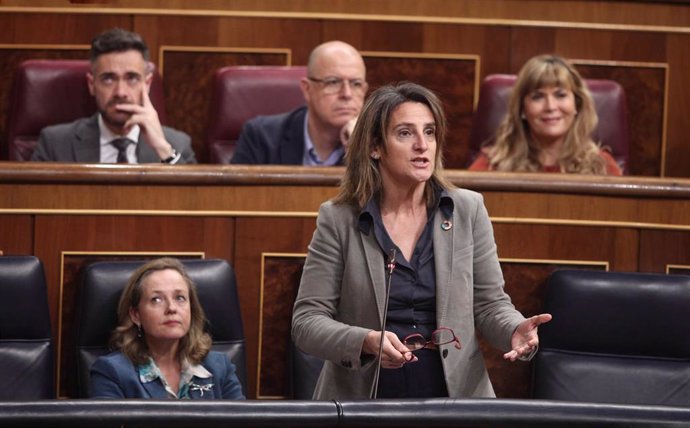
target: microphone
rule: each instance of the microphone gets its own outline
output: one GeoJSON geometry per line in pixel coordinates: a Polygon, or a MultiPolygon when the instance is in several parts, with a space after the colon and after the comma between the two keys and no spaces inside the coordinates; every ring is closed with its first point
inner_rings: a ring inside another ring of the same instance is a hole
{"type": "Polygon", "coordinates": [[[392,277],[393,272],[396,266],[396,258],[397,250],[393,248],[388,251],[388,259],[386,265],[387,280],[383,316],[380,330],[381,334],[379,343],[379,347],[376,360],[377,362],[374,379],[370,395],[371,400],[377,398],[378,386],[382,355],[382,349],[384,341],[386,320],[387,320],[387,313],[392,277]]]}

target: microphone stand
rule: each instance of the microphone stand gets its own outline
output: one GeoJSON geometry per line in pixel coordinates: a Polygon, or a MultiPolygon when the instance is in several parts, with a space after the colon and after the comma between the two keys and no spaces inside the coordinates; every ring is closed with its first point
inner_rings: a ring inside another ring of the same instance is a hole
{"type": "Polygon", "coordinates": [[[387,280],[384,307],[383,314],[380,332],[381,332],[377,357],[377,361],[374,379],[370,396],[371,400],[377,398],[378,387],[382,356],[382,349],[384,341],[386,320],[387,320],[387,312],[392,279],[392,275],[396,265],[395,259],[397,253],[396,249],[389,249],[388,260],[386,265],[387,271],[387,280]]]}

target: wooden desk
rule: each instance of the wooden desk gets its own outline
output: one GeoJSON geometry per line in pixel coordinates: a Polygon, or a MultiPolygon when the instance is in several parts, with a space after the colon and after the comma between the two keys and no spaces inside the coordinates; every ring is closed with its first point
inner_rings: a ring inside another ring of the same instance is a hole
{"type": "MultiPolygon", "coordinates": [[[[166,254],[188,257],[222,258],[231,262],[236,270],[247,343],[249,397],[284,397],[290,314],[306,250],[315,226],[315,218],[320,203],[335,195],[343,168],[261,167],[205,165],[166,166],[43,164],[0,162],[0,249],[6,254],[34,254],[44,261],[51,314],[60,363],[60,393],[70,395],[71,338],[74,294],[82,265],[99,260],[148,258],[166,254]]],[[[539,312],[547,274],[562,267],[655,272],[690,273],[690,180],[622,177],[581,177],[557,174],[518,174],[447,171],[447,175],[456,185],[481,192],[491,216],[508,290],[518,308],[527,316],[539,312]]],[[[530,365],[502,363],[498,352],[486,349],[487,362],[497,393],[502,397],[527,397],[530,365]]]]}

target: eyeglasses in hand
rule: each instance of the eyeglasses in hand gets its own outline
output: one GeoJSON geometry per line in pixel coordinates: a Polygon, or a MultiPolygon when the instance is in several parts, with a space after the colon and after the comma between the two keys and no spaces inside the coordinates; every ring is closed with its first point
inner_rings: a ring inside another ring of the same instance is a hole
{"type": "Polygon", "coordinates": [[[431,339],[427,340],[422,334],[418,333],[411,334],[405,337],[402,342],[410,351],[414,351],[425,348],[434,349],[438,346],[455,342],[455,348],[460,350],[461,346],[460,341],[454,333],[452,329],[445,327],[440,327],[432,332],[431,339]]]}
{"type": "Polygon", "coordinates": [[[328,77],[321,79],[313,77],[308,77],[308,80],[321,84],[324,95],[325,94],[334,94],[342,91],[346,82],[353,94],[358,95],[363,95],[368,88],[368,83],[362,79],[344,79],[336,77],[328,77]]]}

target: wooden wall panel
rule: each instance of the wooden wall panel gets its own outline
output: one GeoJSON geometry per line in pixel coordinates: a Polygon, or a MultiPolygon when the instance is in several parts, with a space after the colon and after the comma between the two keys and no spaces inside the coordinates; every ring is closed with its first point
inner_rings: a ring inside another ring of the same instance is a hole
{"type": "Polygon", "coordinates": [[[690,230],[686,229],[678,230],[651,230],[642,232],[640,242],[640,251],[639,256],[640,262],[640,270],[644,272],[666,272],[668,265],[679,265],[690,266],[690,230]]]}
{"type": "MultiPolygon", "coordinates": [[[[235,0],[231,2],[214,0],[168,0],[164,2],[166,9],[178,10],[182,13],[204,12],[217,15],[249,12],[264,15],[293,13],[334,14],[345,17],[354,14],[358,17],[369,16],[389,16],[394,15],[416,19],[433,19],[437,20],[458,19],[495,19],[529,21],[542,21],[631,25],[653,25],[686,26],[690,18],[687,0],[491,0],[429,0],[422,2],[415,0],[343,0],[326,2],[322,0],[296,0],[288,2],[284,0],[235,0]]],[[[95,10],[103,9],[148,12],[161,8],[161,0],[3,0],[2,5],[6,8],[36,7],[70,11],[76,8],[95,10]]]]}
{"type": "Polygon", "coordinates": [[[512,28],[505,26],[468,26],[446,25],[426,25],[424,36],[424,52],[435,52],[440,54],[453,53],[461,53],[479,56],[480,79],[490,74],[499,73],[506,73],[510,68],[512,28]]]}
{"type": "MultiPolygon", "coordinates": [[[[267,329],[260,331],[259,311],[263,310],[266,315],[273,313],[285,314],[276,308],[261,308],[262,273],[261,264],[265,253],[304,253],[311,238],[315,225],[315,218],[291,218],[269,217],[267,218],[240,218],[236,219],[235,264],[245,332],[247,351],[247,369],[249,376],[247,388],[250,396],[259,396],[263,393],[274,396],[284,383],[282,378],[273,380],[262,377],[265,369],[270,373],[278,373],[287,360],[287,355],[264,355],[270,368],[264,368],[264,362],[259,360],[259,336],[265,341],[274,340],[284,342],[290,338],[277,337],[267,329]],[[267,384],[267,392],[257,391],[257,384],[262,378],[267,384]],[[256,374],[255,378],[250,374],[256,374]]],[[[263,285],[269,292],[276,283],[277,278],[270,276],[263,285]]],[[[274,321],[266,320],[265,325],[273,325],[274,321]]],[[[280,282],[280,286],[289,288],[289,284],[280,282]]],[[[280,322],[287,322],[282,317],[280,322]]]]}
{"type": "Polygon", "coordinates": [[[513,224],[494,221],[494,231],[500,258],[537,259],[552,259],[574,261],[586,264],[597,263],[608,263],[612,270],[637,270],[637,231],[628,228],[614,227],[603,227],[593,224],[575,222],[556,225],[546,224],[539,224],[539,219],[535,219],[525,224],[513,224]],[[596,239],[591,238],[596,235],[596,239]]]}
{"type": "Polygon", "coordinates": [[[206,144],[205,131],[209,124],[215,70],[223,67],[239,65],[290,65],[290,56],[288,51],[259,51],[253,52],[228,49],[225,51],[191,47],[174,47],[162,46],[160,62],[163,71],[163,78],[166,89],[166,109],[170,126],[184,131],[191,136],[194,149],[198,162],[208,162],[208,148],[206,144]]]}
{"type": "Polygon", "coordinates": [[[33,254],[33,220],[32,216],[26,215],[0,215],[0,252],[5,255],[29,255],[33,254]]]}
{"type": "Polygon", "coordinates": [[[290,352],[292,311],[300,283],[301,276],[306,254],[265,253],[262,258],[262,277],[260,307],[259,352],[259,365],[260,369],[257,381],[257,398],[289,398],[290,378],[289,354],[290,352]]]}
{"type": "MultiPolygon", "coordinates": [[[[638,201],[601,197],[600,195],[591,195],[580,197],[565,194],[557,195],[551,194],[548,201],[544,200],[543,195],[527,192],[513,192],[509,195],[489,190],[482,190],[486,206],[491,217],[508,217],[500,221],[509,225],[512,218],[525,219],[546,219],[577,220],[585,218],[591,221],[608,222],[617,222],[624,221],[635,222],[634,217],[641,222],[661,224],[671,223],[678,225],[688,224],[686,220],[666,210],[674,203],[668,200],[659,199],[645,203],[638,201]]],[[[678,201],[683,209],[690,209],[690,201],[678,201]]]]}
{"type": "Polygon", "coordinates": [[[94,13],[90,14],[66,13],[16,13],[4,14],[0,8],[0,28],[4,28],[0,35],[0,43],[27,44],[89,44],[95,35],[109,28],[116,27],[132,29],[133,16],[129,14],[104,14],[94,13]]]}
{"type": "Polygon", "coordinates": [[[589,29],[575,29],[560,27],[554,33],[554,48],[550,51],[543,52],[548,53],[556,52],[567,58],[612,59],[616,58],[617,53],[613,41],[615,32],[602,30],[600,31],[589,29]]]}
{"type": "MultiPolygon", "coordinates": [[[[310,50],[322,40],[323,22],[317,19],[286,19],[251,17],[161,15],[136,15],[134,30],[142,34],[152,48],[152,54],[157,55],[157,48],[166,45],[229,48],[240,47],[257,49],[262,48],[293,50],[293,65],[305,64],[310,50]]],[[[154,55],[154,62],[158,59],[154,55]]]]}
{"type": "Polygon", "coordinates": [[[522,28],[511,28],[511,50],[509,59],[510,67],[513,73],[517,73],[524,63],[530,58],[536,55],[544,53],[555,53],[560,51],[556,47],[556,29],[532,27],[522,28]]]}
{"type": "Polygon", "coordinates": [[[665,109],[666,103],[666,69],[663,65],[626,63],[590,64],[585,61],[575,60],[576,66],[584,78],[607,79],[614,80],[622,86],[626,93],[630,142],[629,151],[630,160],[628,166],[630,175],[660,176],[662,165],[665,109]]]}
{"type": "Polygon", "coordinates": [[[690,112],[690,57],[690,35],[673,34],[667,36],[666,54],[669,67],[668,100],[667,111],[666,144],[664,148],[665,160],[663,171],[663,176],[677,176],[690,177],[690,139],[688,135],[688,112],[690,112]]]}

